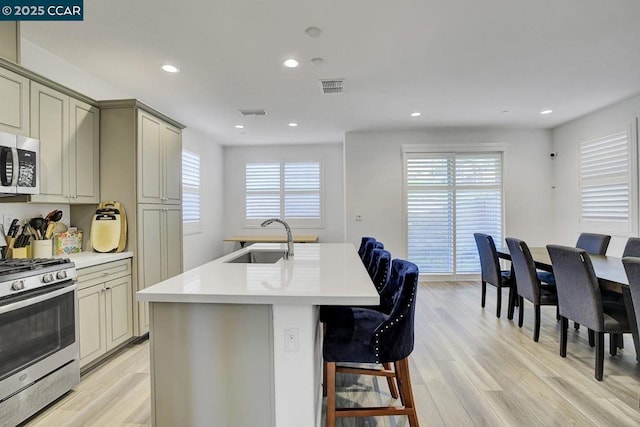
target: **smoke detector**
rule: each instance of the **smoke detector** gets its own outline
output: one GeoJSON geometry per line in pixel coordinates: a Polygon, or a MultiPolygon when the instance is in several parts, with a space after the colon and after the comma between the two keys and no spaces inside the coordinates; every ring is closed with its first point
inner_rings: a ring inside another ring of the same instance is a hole
{"type": "Polygon", "coordinates": [[[324,95],[341,94],[344,92],[344,79],[329,79],[327,80],[320,80],[322,91],[324,95]]]}

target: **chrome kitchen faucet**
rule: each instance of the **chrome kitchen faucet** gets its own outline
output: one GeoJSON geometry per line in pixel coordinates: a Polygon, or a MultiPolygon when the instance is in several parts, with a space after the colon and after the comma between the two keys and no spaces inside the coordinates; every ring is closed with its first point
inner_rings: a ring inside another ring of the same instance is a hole
{"type": "Polygon", "coordinates": [[[261,225],[261,227],[265,227],[269,225],[274,222],[282,224],[285,228],[287,235],[287,251],[284,256],[284,259],[288,259],[289,257],[294,255],[294,251],[293,240],[290,226],[284,221],[278,218],[271,218],[264,221],[261,225]]]}

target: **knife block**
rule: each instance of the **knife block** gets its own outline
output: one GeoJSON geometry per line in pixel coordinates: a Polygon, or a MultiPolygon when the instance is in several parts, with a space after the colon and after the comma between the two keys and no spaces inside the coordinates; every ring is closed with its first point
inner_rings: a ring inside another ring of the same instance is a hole
{"type": "Polygon", "coordinates": [[[7,237],[7,246],[4,258],[6,259],[29,258],[29,247],[13,248],[14,245],[17,238],[7,237]]]}

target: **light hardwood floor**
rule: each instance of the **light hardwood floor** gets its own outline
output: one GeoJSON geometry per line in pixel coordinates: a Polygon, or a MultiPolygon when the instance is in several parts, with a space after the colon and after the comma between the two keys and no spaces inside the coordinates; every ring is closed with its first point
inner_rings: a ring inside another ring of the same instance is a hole
{"type": "MultiPolygon", "coordinates": [[[[535,344],[532,339],[533,313],[531,305],[525,301],[525,321],[522,329],[517,327],[517,321],[506,320],[506,306],[501,319],[495,317],[495,288],[489,286],[485,310],[480,307],[480,285],[476,282],[420,283],[417,303],[415,348],[411,358],[411,377],[421,426],[640,426],[640,363],[636,363],[634,347],[630,336],[625,336],[625,348],[615,357],[605,356],[604,382],[594,380],[594,350],[588,346],[586,328],[576,332],[570,327],[567,359],[561,358],[558,353],[559,328],[553,307],[543,307],[540,341],[535,344]]],[[[125,426],[150,425],[148,342],[131,345],[105,364],[83,376],[79,387],[29,422],[27,426],[125,426]]],[[[391,402],[385,380],[342,374],[338,380],[338,404],[342,406],[369,406],[391,402]]],[[[406,417],[388,418],[338,419],[338,426],[407,427],[406,417]]]]}

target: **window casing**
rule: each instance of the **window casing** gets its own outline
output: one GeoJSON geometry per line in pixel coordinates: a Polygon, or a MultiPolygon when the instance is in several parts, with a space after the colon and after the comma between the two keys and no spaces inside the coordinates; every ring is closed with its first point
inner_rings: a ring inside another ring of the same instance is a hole
{"type": "Polygon", "coordinates": [[[182,199],[183,233],[188,234],[201,231],[201,194],[200,185],[201,181],[200,166],[200,155],[191,151],[183,150],[182,153],[182,199]]]}
{"type": "Polygon", "coordinates": [[[246,163],[245,168],[245,226],[252,227],[257,226],[267,218],[277,217],[286,220],[292,227],[303,228],[319,228],[324,226],[322,171],[321,162],[280,162],[246,163]]]}
{"type": "Polygon", "coordinates": [[[478,255],[473,233],[480,232],[492,235],[498,244],[502,242],[503,222],[502,152],[447,153],[443,152],[405,152],[405,207],[407,258],[417,264],[424,276],[453,277],[476,274],[480,271],[478,255]]]}

